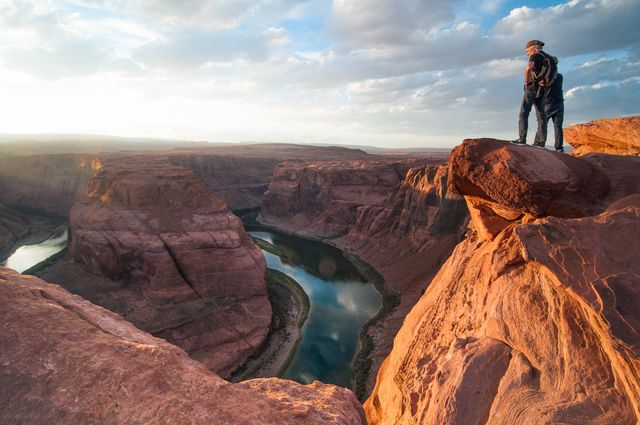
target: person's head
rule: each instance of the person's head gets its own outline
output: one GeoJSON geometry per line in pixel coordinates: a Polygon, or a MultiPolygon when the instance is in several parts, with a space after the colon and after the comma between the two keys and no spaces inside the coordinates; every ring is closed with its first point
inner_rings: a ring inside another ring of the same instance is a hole
{"type": "Polygon", "coordinates": [[[544,45],[544,42],[537,40],[531,40],[526,43],[525,50],[528,56],[530,56],[540,51],[544,45]]]}

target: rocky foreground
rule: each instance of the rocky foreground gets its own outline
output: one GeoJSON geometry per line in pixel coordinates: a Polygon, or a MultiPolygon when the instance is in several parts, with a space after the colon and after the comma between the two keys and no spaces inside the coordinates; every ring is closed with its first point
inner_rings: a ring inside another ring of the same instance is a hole
{"type": "Polygon", "coordinates": [[[593,154],[581,158],[489,139],[466,141],[452,152],[449,168],[449,188],[464,196],[471,213],[471,226],[465,240],[459,244],[406,319],[395,340],[393,350],[380,369],[375,390],[364,406],[370,424],[636,424],[640,416],[640,267],[640,158],[593,154]]]}
{"type": "Polygon", "coordinates": [[[5,348],[0,351],[0,423],[7,424],[236,424],[292,424],[365,424],[361,407],[350,391],[318,382],[305,386],[281,379],[261,379],[231,384],[218,377],[177,347],[137,329],[117,315],[73,295],[56,285],[46,283],[37,278],[20,275],[8,269],[0,268],[0,337],[5,348]]]}

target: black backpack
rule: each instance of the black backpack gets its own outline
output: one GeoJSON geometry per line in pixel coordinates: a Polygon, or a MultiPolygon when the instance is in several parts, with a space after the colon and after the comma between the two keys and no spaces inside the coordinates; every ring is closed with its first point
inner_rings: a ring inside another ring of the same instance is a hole
{"type": "Polygon", "coordinates": [[[536,79],[541,86],[550,87],[556,79],[558,74],[558,66],[557,68],[558,61],[557,57],[548,54],[540,49],[539,53],[543,55],[543,67],[540,73],[536,79]]]}

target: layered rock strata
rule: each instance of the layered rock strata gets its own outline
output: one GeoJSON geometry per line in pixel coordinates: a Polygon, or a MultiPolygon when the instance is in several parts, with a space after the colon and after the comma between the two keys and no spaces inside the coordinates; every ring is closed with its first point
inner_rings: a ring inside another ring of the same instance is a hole
{"type": "Polygon", "coordinates": [[[451,189],[465,196],[473,220],[467,236],[442,267],[421,299],[407,316],[395,340],[393,350],[380,369],[375,390],[364,405],[369,424],[554,424],[558,423],[635,424],[640,417],[640,266],[636,258],[640,248],[640,191],[637,182],[626,186],[620,182],[640,178],[640,159],[594,155],[580,159],[533,148],[515,146],[496,140],[468,140],[452,152],[449,171],[451,189]]]}
{"type": "Polygon", "coordinates": [[[0,268],[0,337],[4,347],[0,352],[0,422],[16,424],[172,424],[365,424],[361,407],[350,391],[318,382],[305,386],[290,381],[277,379],[259,379],[231,385],[189,357],[179,348],[139,330],[118,316],[60,288],[36,278],[20,275],[8,269],[0,268]]]}
{"type": "Polygon", "coordinates": [[[602,153],[618,155],[640,155],[640,116],[631,116],[631,117],[595,120],[587,123],[574,125],[564,129],[564,135],[566,140],[574,149],[572,153],[575,155],[580,156],[590,153],[602,153]]]}
{"type": "Polygon", "coordinates": [[[107,159],[89,182],[85,200],[76,204],[70,214],[69,262],[41,274],[49,278],[58,279],[68,287],[95,302],[121,314],[135,324],[181,347],[216,372],[226,377],[262,344],[272,319],[265,282],[265,262],[260,250],[246,234],[240,220],[230,212],[225,202],[214,194],[192,170],[174,166],[164,159],[140,155],[107,159]],[[89,278],[84,287],[73,282],[86,279],[73,274],[78,265],[93,274],[109,279],[113,285],[89,278]]]}
{"type": "Polygon", "coordinates": [[[461,237],[468,215],[463,198],[448,191],[446,166],[436,164],[410,168],[418,163],[439,163],[440,159],[424,158],[410,161],[338,162],[286,162],[276,168],[273,181],[264,199],[260,220],[265,224],[312,237],[331,238],[328,242],[356,254],[373,266],[384,277],[386,289],[398,296],[399,305],[382,321],[366,330],[373,344],[368,357],[371,362],[367,383],[357,385],[362,394],[372,390],[378,366],[391,349],[391,343],[405,316],[461,237]]]}

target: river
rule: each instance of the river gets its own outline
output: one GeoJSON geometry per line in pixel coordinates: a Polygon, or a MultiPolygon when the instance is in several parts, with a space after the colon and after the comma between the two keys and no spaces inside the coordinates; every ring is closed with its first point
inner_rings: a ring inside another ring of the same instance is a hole
{"type": "Polygon", "coordinates": [[[3,262],[0,265],[9,268],[13,269],[21,273],[49,258],[62,250],[67,246],[68,230],[64,227],[57,231],[54,235],[42,242],[37,244],[22,245],[17,249],[3,262]]]}
{"type": "Polygon", "coordinates": [[[279,233],[268,231],[249,231],[253,237],[265,240],[285,252],[282,258],[263,250],[268,267],[281,271],[297,281],[304,289],[310,300],[310,311],[302,331],[302,337],[296,352],[283,377],[306,384],[316,380],[350,388],[353,375],[352,362],[357,351],[360,332],[364,324],[378,312],[382,304],[382,297],[371,283],[365,282],[354,266],[346,259],[341,251],[329,245],[279,233]]]}

